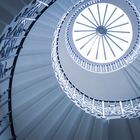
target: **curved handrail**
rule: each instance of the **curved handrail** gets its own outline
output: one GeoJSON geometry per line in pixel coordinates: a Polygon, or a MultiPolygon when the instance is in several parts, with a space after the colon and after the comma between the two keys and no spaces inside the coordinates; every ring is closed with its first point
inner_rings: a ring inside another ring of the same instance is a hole
{"type": "Polygon", "coordinates": [[[56,0],[35,0],[32,2],[22,10],[19,14],[13,21],[10,25],[4,32],[0,39],[0,43],[1,47],[0,52],[0,83],[4,83],[7,80],[9,80],[9,84],[7,88],[0,94],[0,108],[8,104],[8,112],[1,118],[0,119],[0,125],[3,120],[5,120],[5,118],[9,117],[9,121],[6,126],[5,125],[1,131],[0,129],[0,136],[9,126],[11,130],[12,140],[16,140],[16,136],[14,128],[12,112],[12,86],[13,78],[18,57],[23,46],[25,40],[28,35],[28,34],[35,23],[38,19],[44,12],[47,8],[53,4],[56,0]],[[7,100],[3,102],[2,99],[7,93],[7,100]],[[12,63],[11,61],[12,58],[12,63]],[[10,63],[9,61],[10,59],[10,63]]]}
{"type": "Polygon", "coordinates": [[[134,98],[129,100],[117,101],[113,101],[101,100],[93,98],[88,96],[84,93],[79,90],[70,80],[65,73],[59,57],[59,53],[58,49],[59,45],[59,38],[61,38],[60,36],[62,27],[65,20],[69,14],[80,2],[79,2],[70,9],[67,12],[61,19],[58,25],[54,34],[53,46],[52,51],[51,58],[52,56],[52,63],[55,74],[56,77],[62,89],[71,100],[79,107],[86,112],[90,114],[99,118],[110,118],[114,119],[119,118],[135,118],[140,116],[140,97],[134,98]]]}

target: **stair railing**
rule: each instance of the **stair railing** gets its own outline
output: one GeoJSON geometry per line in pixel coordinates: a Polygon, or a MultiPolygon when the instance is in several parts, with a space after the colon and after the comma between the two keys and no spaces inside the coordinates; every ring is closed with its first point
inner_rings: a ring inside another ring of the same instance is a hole
{"type": "Polygon", "coordinates": [[[11,136],[9,136],[9,140],[16,140],[16,136],[14,128],[12,110],[12,84],[16,65],[20,52],[23,47],[24,42],[28,34],[35,23],[48,7],[52,5],[56,0],[33,0],[29,5],[22,9],[22,10],[18,15],[18,16],[14,18],[10,25],[7,26],[0,38],[0,139],[2,135],[2,134],[9,129],[11,130],[11,136]]]}

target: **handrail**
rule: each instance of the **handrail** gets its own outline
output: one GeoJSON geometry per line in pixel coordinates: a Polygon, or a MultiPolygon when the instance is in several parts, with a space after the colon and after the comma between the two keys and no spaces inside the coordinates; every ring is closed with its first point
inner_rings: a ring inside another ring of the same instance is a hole
{"type": "Polygon", "coordinates": [[[8,111],[6,115],[1,120],[0,118],[0,122],[2,122],[6,119],[4,119],[5,117],[9,117],[9,122],[6,126],[5,125],[1,131],[0,129],[0,135],[10,126],[12,138],[9,139],[16,140],[16,136],[14,128],[12,110],[12,88],[13,78],[17,61],[21,50],[23,47],[24,42],[30,31],[33,26],[40,16],[44,13],[47,8],[53,4],[56,0],[35,0],[32,2],[22,10],[19,14],[11,23],[9,27],[5,30],[3,34],[0,38],[0,46],[1,44],[0,53],[0,83],[2,83],[6,81],[7,80],[9,80],[9,84],[7,88],[8,89],[4,89],[3,93],[0,94],[0,104],[2,99],[2,98],[7,92],[8,94],[8,99],[3,103],[0,106],[1,107],[5,104],[7,103],[8,105],[8,111]],[[12,58],[12,62],[11,61],[12,58]],[[10,59],[10,63],[9,61],[10,59]]]}
{"type": "Polygon", "coordinates": [[[58,49],[61,36],[61,31],[63,24],[65,20],[69,14],[80,2],[79,2],[70,9],[67,12],[61,19],[54,33],[54,37],[53,44],[52,52],[51,56],[52,60],[52,64],[55,74],[57,81],[58,79],[59,84],[62,89],[71,100],[79,107],[86,112],[90,114],[99,118],[136,118],[140,116],[140,96],[127,100],[117,101],[113,101],[101,100],[88,96],[75,86],[70,80],[65,73],[62,65],[60,60],[59,53],[58,49]]]}

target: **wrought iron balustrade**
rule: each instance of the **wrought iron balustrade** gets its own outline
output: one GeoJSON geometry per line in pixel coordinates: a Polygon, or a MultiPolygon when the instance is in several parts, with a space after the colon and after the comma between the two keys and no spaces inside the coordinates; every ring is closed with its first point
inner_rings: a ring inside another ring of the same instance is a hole
{"type": "Polygon", "coordinates": [[[15,17],[11,23],[5,30],[3,34],[1,35],[0,40],[0,84],[4,83],[7,79],[9,84],[7,85],[7,89],[4,89],[4,91],[0,90],[0,109],[1,111],[5,105],[7,108],[7,113],[0,111],[0,135],[2,135],[9,127],[11,131],[11,136],[8,140],[14,140],[16,139],[16,135],[14,130],[12,114],[12,87],[13,77],[16,65],[17,60],[21,50],[23,47],[24,42],[27,36],[34,24],[37,20],[49,6],[50,6],[57,0],[34,0],[19,13],[17,17],[15,17]]]}
{"type": "MultiPolygon", "coordinates": [[[[134,98],[134,99],[119,101],[108,101],[95,99],[88,96],[75,87],[71,81],[69,80],[64,71],[60,61],[58,48],[59,46],[59,38],[61,38],[60,33],[61,33],[61,29],[65,20],[70,12],[80,3],[80,1],[70,9],[67,12],[61,19],[58,25],[54,34],[54,36],[52,52],[51,57],[52,55],[52,63],[55,74],[58,81],[60,85],[63,90],[72,101],[78,106],[86,112],[100,118],[132,118],[139,117],[140,115],[140,97],[134,98]]],[[[91,68],[89,64],[88,66],[88,63],[85,63],[78,57],[73,53],[73,50],[70,50],[70,52],[72,56],[79,63],[85,67],[89,68],[90,69],[91,68]]],[[[105,70],[105,71],[109,69],[108,67],[97,67],[93,67],[97,70],[95,71],[100,71],[100,69],[105,70]]],[[[112,68],[116,66],[114,65],[112,65],[112,68]]],[[[128,3],[131,3],[129,2],[131,1],[127,0],[128,3]]],[[[123,60],[122,62],[119,63],[123,63],[123,60]]]]}

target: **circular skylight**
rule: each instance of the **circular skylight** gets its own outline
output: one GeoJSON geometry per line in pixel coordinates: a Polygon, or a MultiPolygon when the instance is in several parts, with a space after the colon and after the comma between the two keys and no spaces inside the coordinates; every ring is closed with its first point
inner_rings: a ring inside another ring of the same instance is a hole
{"type": "Polygon", "coordinates": [[[79,53],[85,58],[93,62],[100,63],[104,63],[111,62],[121,57],[127,51],[130,46],[132,40],[132,36],[133,32],[131,22],[128,17],[124,12],[123,10],[116,6],[111,4],[101,3],[97,3],[99,4],[94,4],[87,7],[78,14],[80,15],[77,16],[73,25],[72,35],[74,44],[79,53]]]}
{"type": "Polygon", "coordinates": [[[127,1],[121,1],[121,4],[116,0],[108,2],[110,3],[104,2],[97,2],[93,1],[85,2],[75,10],[75,12],[71,14],[67,25],[66,36],[66,46],[69,53],[75,62],[85,69],[92,72],[103,73],[113,72],[122,68],[126,66],[134,61],[138,54],[140,49],[139,44],[139,35],[140,23],[139,21],[140,17],[139,13],[137,9],[131,2],[127,1]]]}

